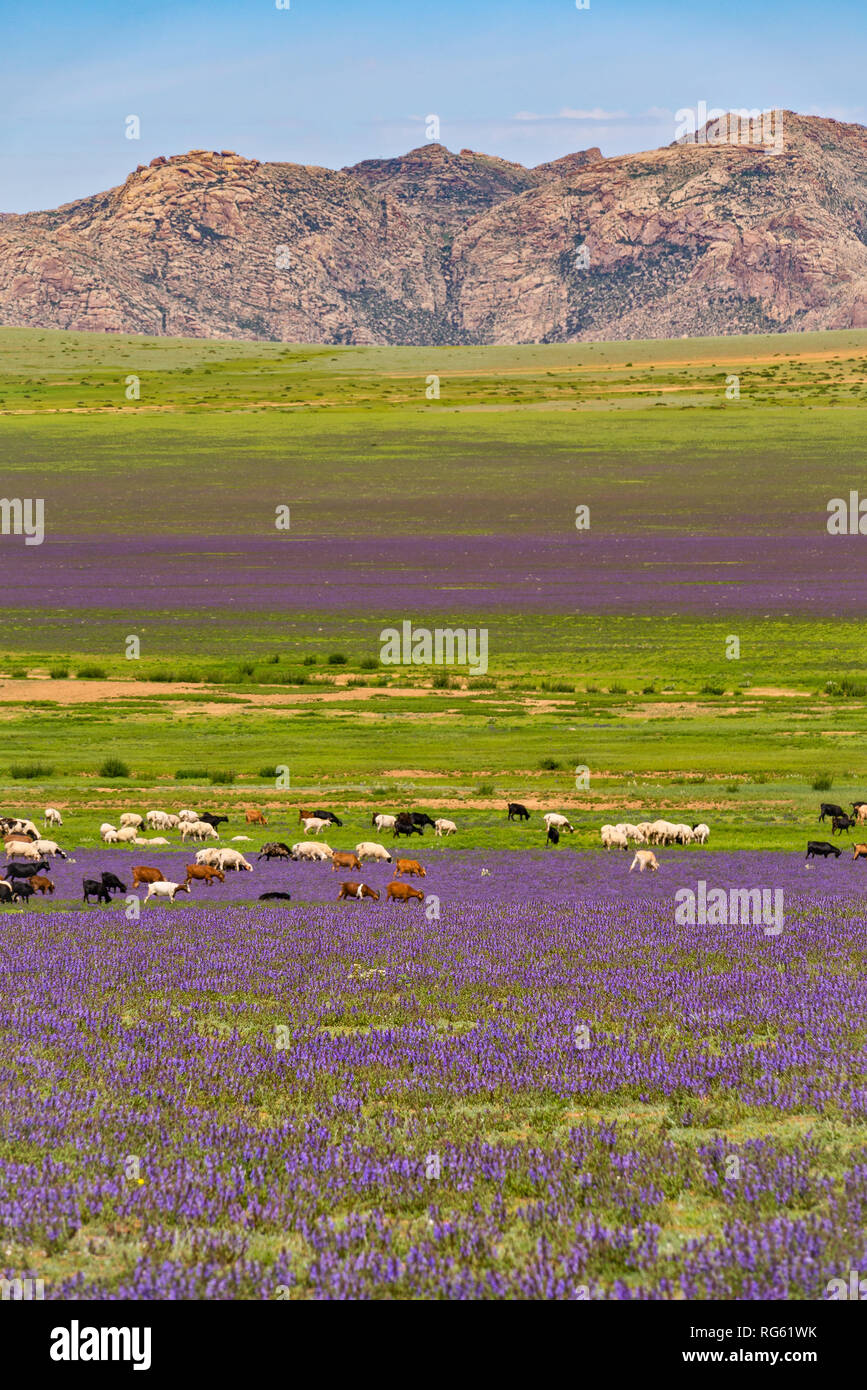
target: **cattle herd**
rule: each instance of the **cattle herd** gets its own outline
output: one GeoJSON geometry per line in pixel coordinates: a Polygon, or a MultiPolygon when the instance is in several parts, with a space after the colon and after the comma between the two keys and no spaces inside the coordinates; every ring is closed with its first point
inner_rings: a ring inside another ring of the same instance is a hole
{"type": "MultiPolygon", "coordinates": [[[[255,860],[329,863],[333,872],[362,875],[365,863],[393,864],[393,881],[385,887],[386,902],[423,902],[424,893],[402,879],[427,876],[417,859],[395,857],[381,842],[365,839],[346,851],[333,849],[321,836],[344,825],[337,813],[321,809],[298,808],[298,821],[307,837],[291,845],[274,839],[264,843],[255,860]]],[[[15,816],[0,816],[7,862],[0,872],[0,903],[26,902],[36,894],[53,894],[56,888],[48,873],[53,858],[73,862],[55,840],[47,838],[31,819],[15,816]]],[[[168,848],[171,842],[163,835],[147,836],[144,831],[176,832],[182,842],[220,839],[219,827],[228,823],[228,816],[184,808],[175,813],[152,809],[143,815],[131,811],[121,814],[117,825],[105,821],[98,830],[103,843],[168,848]]],[[[145,888],[145,901],[175,901],[177,894],[190,894],[192,888],[225,881],[226,872],[253,872],[254,865],[239,848],[215,844],[197,850],[194,863],[186,865],[184,881],[169,881],[156,866],[138,865],[132,868],[131,889],[145,888]]],[[[660,819],[652,822],[605,824],[599,832],[603,849],[635,850],[630,869],[658,871],[659,866],[652,847],[707,845],[711,833],[707,824],[678,823],[660,819]]],[[[391,830],[392,840],[422,836],[428,826],[439,839],[458,833],[456,822],[413,810],[394,813],[373,812],[370,825],[380,833],[391,830]]],[[[832,837],[867,822],[867,802],[853,802],[851,816],[835,803],[820,803],[819,822],[830,820],[832,837]]],[[[82,879],[83,901],[110,904],[112,893],[127,892],[127,885],[115,874],[104,870],[99,877],[82,879]]],[[[340,881],[338,899],[379,901],[382,893],[358,876],[340,881]]],[[[567,817],[557,812],[544,813],[545,845],[557,845],[562,834],[575,832],[567,817]]],[[[841,855],[840,846],[828,841],[808,840],[806,859],[841,855]]],[[[521,803],[509,802],[507,820],[529,821],[532,813],[521,803]]],[[[269,823],[260,808],[246,809],[246,825],[266,827],[269,823]]],[[[62,815],[56,808],[47,807],[43,824],[54,829],[63,826],[62,815]]],[[[260,895],[260,900],[291,900],[289,892],[271,891],[260,895]]],[[[853,859],[867,858],[867,842],[853,845],[853,859]]],[[[249,835],[233,835],[234,842],[251,844],[249,835]]]]}

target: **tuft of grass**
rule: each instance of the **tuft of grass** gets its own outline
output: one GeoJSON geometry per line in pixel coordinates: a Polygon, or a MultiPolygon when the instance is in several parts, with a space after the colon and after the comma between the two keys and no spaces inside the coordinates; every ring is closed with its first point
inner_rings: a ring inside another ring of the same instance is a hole
{"type": "Polygon", "coordinates": [[[493,784],[485,782],[478,785],[475,789],[475,794],[481,796],[489,797],[494,795],[495,790],[493,784]]]}
{"type": "Polygon", "coordinates": [[[359,663],[360,670],[379,670],[380,662],[377,657],[367,656],[361,659],[359,663]]]}
{"type": "Polygon", "coordinates": [[[115,757],[108,757],[103,761],[98,770],[100,777],[107,778],[129,778],[130,774],[130,770],[128,766],[122,759],[115,757]]]}
{"type": "Polygon", "coordinates": [[[811,782],[811,788],[815,791],[827,791],[831,790],[833,783],[831,775],[824,772],[816,775],[811,782]]]}
{"type": "Polygon", "coordinates": [[[47,778],[51,777],[54,771],[53,766],[37,762],[14,764],[10,766],[10,774],[13,779],[18,780],[47,778]]]}
{"type": "Polygon", "coordinates": [[[84,665],[77,670],[76,675],[78,679],[107,679],[107,674],[105,668],[95,665],[84,665]]]}
{"type": "Polygon", "coordinates": [[[716,696],[721,696],[725,694],[725,686],[717,682],[707,682],[700,687],[700,694],[716,696]]]}
{"type": "Polygon", "coordinates": [[[235,782],[237,775],[236,771],[224,770],[216,770],[210,773],[209,780],[212,785],[229,785],[235,782]]]}
{"type": "Polygon", "coordinates": [[[66,666],[57,665],[50,668],[49,673],[51,679],[65,679],[69,678],[69,668],[66,666]]]}
{"type": "Polygon", "coordinates": [[[312,666],[317,664],[317,658],[314,654],[309,654],[304,657],[303,662],[303,666],[312,666]]]}
{"type": "Polygon", "coordinates": [[[174,772],[174,779],[177,781],[204,781],[208,780],[209,774],[207,770],[202,768],[181,768],[174,772]]]}
{"type": "Polygon", "coordinates": [[[343,652],[331,652],[327,658],[327,663],[330,665],[343,665],[347,664],[348,658],[343,652]]]}
{"type": "Polygon", "coordinates": [[[560,769],[561,764],[558,760],[548,757],[547,757],[540,760],[539,765],[540,769],[552,771],[560,769]]]}
{"type": "Polygon", "coordinates": [[[436,671],[432,680],[432,687],[435,689],[451,689],[455,688],[455,683],[446,671],[436,671]]]}

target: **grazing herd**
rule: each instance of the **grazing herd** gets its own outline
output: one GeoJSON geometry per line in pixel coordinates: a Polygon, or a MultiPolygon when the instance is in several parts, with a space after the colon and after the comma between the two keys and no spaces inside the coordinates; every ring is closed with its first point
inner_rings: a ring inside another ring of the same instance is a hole
{"type": "MultiPolygon", "coordinates": [[[[362,874],[366,863],[393,865],[393,881],[385,888],[386,902],[424,902],[422,890],[401,880],[426,877],[426,870],[417,858],[398,858],[380,841],[362,840],[352,849],[335,850],[321,837],[344,826],[338,814],[318,808],[298,808],[298,822],[307,838],[291,844],[274,840],[264,843],[255,860],[328,863],[332,872],[362,874]]],[[[52,858],[74,863],[56,841],[46,838],[32,819],[16,816],[0,816],[7,864],[0,871],[0,903],[25,903],[35,895],[54,895],[56,886],[49,875],[52,858]]],[[[176,832],[181,842],[221,840],[220,826],[229,824],[228,816],[185,808],[175,813],[158,810],[121,813],[117,825],[104,821],[98,831],[104,844],[165,848],[171,843],[164,835],[146,836],[143,831],[176,832]]],[[[190,895],[193,886],[206,888],[225,881],[227,873],[254,872],[254,865],[240,849],[218,844],[197,849],[194,863],[185,865],[185,876],[178,882],[167,879],[160,869],[144,864],[131,868],[131,889],[145,888],[145,901],[175,901],[178,894],[190,895]]],[[[653,849],[671,846],[707,845],[711,831],[705,823],[687,824],[660,819],[651,822],[606,824],[600,828],[601,847],[635,852],[629,870],[658,872],[660,866],[653,849]]],[[[392,839],[422,837],[429,827],[437,838],[458,833],[456,822],[417,811],[375,812],[370,825],[381,834],[390,830],[392,839]]],[[[852,815],[835,803],[821,802],[818,822],[830,821],[832,837],[867,822],[867,801],[851,802],[852,815]]],[[[110,905],[113,893],[127,893],[127,884],[108,871],[82,880],[83,902],[110,905]]],[[[340,881],[338,900],[380,901],[381,891],[357,878],[340,881]]],[[[559,812],[543,813],[546,846],[558,844],[562,835],[576,833],[568,818],[559,812]]],[[[839,844],[812,839],[807,842],[806,864],[813,858],[841,857],[839,844]]],[[[507,804],[507,820],[530,821],[532,813],[521,802],[507,804]]],[[[267,826],[267,819],[259,808],[245,809],[247,826],[267,826]]],[[[62,814],[50,806],[44,812],[44,824],[53,828],[63,827],[62,814]]],[[[276,890],[259,895],[261,900],[291,900],[290,893],[276,890]]],[[[853,860],[867,859],[867,842],[853,845],[853,860]]],[[[234,835],[233,841],[250,843],[248,835],[234,835]]]]}
{"type": "MultiPolygon", "coordinates": [[[[831,834],[842,834],[858,825],[867,824],[867,802],[863,801],[851,802],[852,814],[848,815],[844,808],[834,803],[821,802],[818,820],[821,824],[828,818],[831,823],[831,834]]],[[[827,841],[815,840],[808,840],[805,859],[805,865],[812,857],[827,858],[832,856],[839,860],[842,852],[840,847],[827,841]]],[[[867,843],[857,843],[852,846],[853,850],[853,862],[861,858],[867,859],[867,843]]]]}

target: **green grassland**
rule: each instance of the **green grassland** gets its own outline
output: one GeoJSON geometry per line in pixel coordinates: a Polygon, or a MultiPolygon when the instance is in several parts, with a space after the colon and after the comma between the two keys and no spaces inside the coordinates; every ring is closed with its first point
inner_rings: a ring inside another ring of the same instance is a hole
{"type": "MultiPolygon", "coordinates": [[[[0,421],[5,495],[44,495],[63,534],[255,535],[272,526],[275,499],[292,501],[292,535],[573,534],[576,500],[590,505],[594,526],[624,534],[790,535],[793,542],[823,526],[827,499],[867,480],[863,448],[867,332],[497,348],[349,348],[153,339],[0,329],[0,421]],[[740,399],[726,399],[726,380],[739,377],[740,399]],[[124,397],[129,375],[139,378],[139,399],[124,397]],[[431,375],[439,376],[439,398],[424,395],[431,375]]],[[[812,818],[814,780],[827,776],[839,801],[862,794],[860,751],[867,726],[867,654],[861,621],[812,612],[708,617],[672,612],[639,591],[633,613],[609,615],[575,614],[495,612],[478,623],[489,627],[490,669],[484,680],[441,675],[442,689],[420,668],[375,668],[384,613],[320,611],[299,592],[297,607],[200,618],[166,577],[165,605],[137,616],[143,659],[124,660],[123,573],[103,607],[82,613],[5,608],[0,669],[0,785],[9,806],[114,804],[95,774],[107,753],[126,759],[135,779],[117,788],[118,807],[132,791],[157,805],[184,792],[171,773],[192,763],[239,776],[228,794],[255,800],[267,793],[258,771],[273,763],[291,766],[293,800],[320,796],[338,805],[369,803],[372,787],[394,788],[404,802],[474,807],[473,844],[519,844],[523,832],[500,823],[498,807],[511,797],[569,808],[588,834],[608,813],[692,806],[722,830],[714,845],[766,845],[812,818]],[[55,769],[44,781],[11,778],[10,767],[30,760],[55,769]],[[87,669],[114,684],[80,695],[87,669]],[[742,644],[740,661],[725,660],[726,637],[734,631],[742,644]],[[578,764],[592,770],[588,793],[574,787],[578,764]]]]}
{"type": "Polygon", "coordinates": [[[95,846],[100,821],[124,809],[195,807],[230,813],[235,834],[243,830],[243,807],[261,805],[269,815],[268,839],[297,827],[297,805],[318,802],[346,816],[339,848],[369,836],[371,810],[412,806],[454,816],[461,826],[454,848],[533,848],[543,843],[540,814],[528,826],[505,821],[505,802],[521,799],[537,810],[567,810],[577,831],[563,843],[567,850],[598,846],[598,826],[612,819],[644,819],[672,813],[712,824],[712,848],[802,849],[805,834],[815,826],[818,800],[830,798],[845,803],[867,795],[867,781],[859,752],[867,726],[864,698],[839,701],[824,694],[709,696],[498,692],[335,688],[325,703],[304,687],[293,691],[239,684],[233,689],[208,687],[205,707],[174,687],[149,694],[73,704],[25,701],[4,704],[0,784],[5,806],[35,816],[54,804],[64,813],[63,844],[95,846]],[[121,758],[130,775],[109,779],[98,772],[106,757],[121,758]],[[277,767],[290,768],[290,788],[276,786],[277,767]],[[576,784],[577,768],[589,768],[589,786],[576,784]]]}

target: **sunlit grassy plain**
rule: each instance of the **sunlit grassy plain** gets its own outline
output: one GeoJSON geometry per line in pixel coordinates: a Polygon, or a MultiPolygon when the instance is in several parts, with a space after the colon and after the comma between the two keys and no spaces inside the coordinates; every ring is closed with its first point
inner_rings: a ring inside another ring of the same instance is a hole
{"type": "MultiPolygon", "coordinates": [[[[210,616],[205,640],[197,637],[167,574],[165,606],[146,614],[147,642],[140,662],[126,660],[123,573],[102,607],[85,613],[5,611],[0,666],[0,783],[6,808],[35,815],[50,803],[64,812],[63,845],[94,846],[100,821],[126,808],[194,806],[229,812],[237,833],[245,805],[263,806],[279,839],[297,824],[293,807],[314,800],[346,815],[341,845],[361,837],[373,806],[434,808],[458,820],[460,848],[538,848],[542,809],[566,810],[577,827],[558,852],[593,848],[603,821],[674,813],[712,825],[710,849],[802,849],[820,801],[867,798],[867,700],[827,685],[849,676],[856,692],[867,668],[862,622],[813,612],[705,618],[657,610],[656,593],[637,594],[634,612],[608,616],[576,615],[493,614],[487,685],[461,678],[442,690],[420,669],[367,669],[385,614],[319,612],[302,592],[293,611],[210,616]],[[506,822],[505,802],[523,800],[537,812],[529,826],[506,822]],[[109,754],[129,764],[128,778],[106,779],[98,770],[109,754]],[[268,769],[289,765],[292,790],[277,790],[268,769]],[[725,636],[739,633],[742,659],[724,660],[725,636]],[[576,787],[576,767],[590,768],[589,788],[576,787]],[[229,771],[235,781],[215,786],[210,774],[229,771]],[[32,778],[11,773],[41,762],[32,778]],[[75,677],[87,665],[104,677],[75,677]]],[[[865,332],[704,341],[478,349],[309,348],[279,344],[186,342],[0,330],[0,420],[4,496],[45,496],[67,534],[260,534],[278,498],[292,501],[293,535],[340,534],[363,521],[371,534],[557,534],[572,527],[576,502],[589,504],[596,526],[614,520],[626,532],[798,535],[823,522],[827,498],[865,484],[865,332]],[[726,377],[739,375],[740,400],[725,399],[726,377]],[[128,375],[139,376],[139,400],[124,397],[128,375]],[[425,397],[430,376],[439,376],[439,399],[425,397]]],[[[525,1094],[430,1110],[430,1141],[558,1144],[572,1124],[617,1120],[647,1155],[666,1137],[688,1151],[722,1130],[734,1144],[765,1134],[794,1147],[811,1127],[820,1143],[820,1170],[834,1181],[867,1142],[867,1126],[743,1107],[735,1095],[712,1094],[685,1126],[683,1098],[643,1104],[626,1091],[613,1105],[579,1107],[525,1094]]],[[[142,1254],[139,1233],[104,1218],[57,1247],[16,1249],[11,1258],[55,1280],[77,1270],[112,1281],[142,1254]]],[[[720,1230],[728,1214],[708,1190],[676,1186],[657,1215],[666,1249],[720,1230]]],[[[248,1006],[258,1027],[281,1021],[265,984],[242,999],[202,998],[200,1028],[225,1033],[248,1006]]],[[[273,1096],[257,1119],[265,1128],[315,1107],[312,1091],[273,1096]]],[[[409,1005],[404,994],[378,998],[359,1027],[404,1027],[409,1005]]],[[[178,1003],[146,997],[130,985],[124,1004],[127,1027],[178,1003]]],[[[253,1251],[265,1260],[289,1240],[302,1273],[311,1253],[298,1235],[257,1237],[253,1251]]],[[[448,1006],[454,1026],[470,1027],[491,1004],[472,993],[448,1006]]],[[[411,1016],[438,1019],[445,1010],[436,988],[415,996],[411,1016]]],[[[336,973],[327,1028],[357,1004],[336,973]]],[[[516,1227],[507,1253],[516,1263],[532,1257],[532,1241],[516,1227]]],[[[660,1012],[657,1041],[679,1046],[678,1018],[660,1012]]],[[[602,1184],[596,1216],[620,1220],[616,1196],[602,1184]]],[[[370,1106],[351,1138],[375,1134],[382,1107],[370,1106]]],[[[421,1212],[392,1213],[399,1242],[421,1212]]],[[[465,1198],[445,1187],[438,1195],[446,1210],[459,1210],[465,1198]]],[[[862,1041],[856,1020],[845,1044],[854,1058],[862,1041]]],[[[214,1115],[232,1115],[228,1100],[208,1097],[214,1115]]],[[[419,1143],[413,1106],[401,1120],[419,1143]]]]}

